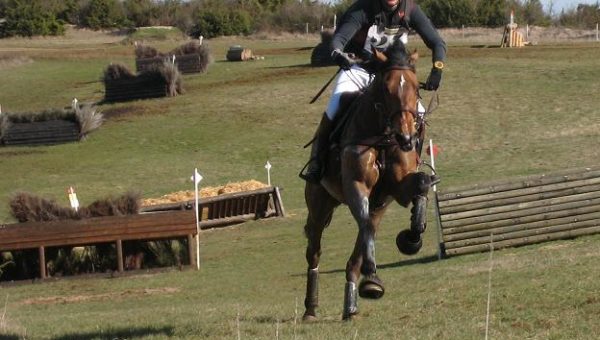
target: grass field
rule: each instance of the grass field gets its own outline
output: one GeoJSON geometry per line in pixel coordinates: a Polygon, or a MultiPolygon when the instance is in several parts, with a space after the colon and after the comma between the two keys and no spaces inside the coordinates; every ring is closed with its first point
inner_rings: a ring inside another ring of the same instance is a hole
{"type": "MultiPolygon", "coordinates": [[[[201,270],[147,272],[122,278],[62,279],[40,284],[0,285],[0,339],[129,339],[133,338],[288,339],[480,339],[484,337],[490,254],[475,254],[436,262],[435,224],[430,222],[422,251],[411,258],[399,254],[394,244],[395,234],[408,225],[408,211],[394,206],[388,211],[377,237],[378,272],[386,285],[386,295],[379,301],[359,300],[362,318],[352,323],[341,322],[345,265],[356,236],[356,227],[345,207],[339,209],[324,237],[320,287],[320,323],[301,324],[305,284],[303,183],[297,176],[309,153],[301,147],[310,139],[326,103],[327,95],[311,106],[307,103],[336,70],[308,66],[311,49],[318,42],[314,36],[271,39],[221,38],[207,41],[215,60],[206,74],[185,76],[183,96],[99,106],[107,118],[102,127],[83,142],[53,146],[0,148],[0,224],[14,222],[6,205],[11,192],[27,191],[68,204],[66,188],[74,185],[82,204],[132,189],[150,197],[193,188],[189,178],[196,166],[202,174],[204,187],[252,179],[266,181],[265,162],[273,163],[272,182],[281,187],[287,218],[258,221],[201,234],[201,270]],[[236,64],[224,61],[227,47],[239,43],[266,59],[236,64]]],[[[435,162],[443,180],[439,188],[598,164],[600,133],[600,45],[589,43],[533,46],[521,49],[482,48],[450,42],[438,110],[431,115],[428,134],[443,150],[435,162]]],[[[494,252],[489,336],[493,339],[595,339],[600,332],[600,235],[494,252]]],[[[97,102],[103,98],[102,71],[111,62],[122,62],[134,69],[134,48],[109,35],[105,40],[86,36],[70,39],[0,40],[0,103],[4,112],[38,111],[70,105],[73,96],[84,102],[97,102]]],[[[425,80],[431,62],[426,47],[414,44],[423,55],[418,65],[419,79],[425,80]]],[[[168,51],[182,42],[163,39],[152,46],[168,51]]]]}

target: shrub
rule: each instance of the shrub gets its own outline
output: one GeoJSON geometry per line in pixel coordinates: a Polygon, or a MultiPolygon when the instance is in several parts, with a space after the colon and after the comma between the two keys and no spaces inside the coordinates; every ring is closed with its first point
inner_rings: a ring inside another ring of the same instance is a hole
{"type": "Polygon", "coordinates": [[[250,13],[242,9],[224,8],[216,7],[214,8],[207,9],[198,13],[195,26],[191,29],[191,35],[195,37],[203,36],[206,38],[211,38],[219,36],[236,35],[245,35],[252,32],[253,25],[253,21],[250,13]]]}
{"type": "Polygon", "coordinates": [[[83,25],[93,29],[99,29],[121,27],[128,26],[130,22],[126,18],[121,4],[114,0],[90,0],[87,5],[83,6],[80,12],[80,20],[83,25]]]}
{"type": "Polygon", "coordinates": [[[63,21],[57,19],[53,12],[44,9],[41,0],[26,1],[22,0],[10,0],[5,3],[4,14],[6,22],[0,26],[0,37],[19,36],[25,36],[30,37],[36,35],[63,35],[65,30],[63,21]]]}

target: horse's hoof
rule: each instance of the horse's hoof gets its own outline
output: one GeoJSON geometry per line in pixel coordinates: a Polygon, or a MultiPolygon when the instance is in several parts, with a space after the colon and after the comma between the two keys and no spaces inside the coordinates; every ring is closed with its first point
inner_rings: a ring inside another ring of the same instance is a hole
{"type": "Polygon", "coordinates": [[[410,230],[406,229],[398,233],[396,240],[396,244],[399,250],[402,254],[409,255],[413,255],[417,253],[421,249],[422,245],[422,238],[417,234],[418,239],[415,238],[414,233],[410,230]]]}
{"type": "Polygon", "coordinates": [[[353,314],[343,315],[342,320],[345,321],[351,321],[359,319],[361,317],[357,314],[359,313],[351,313],[353,314]]]}
{"type": "Polygon", "coordinates": [[[310,323],[317,322],[318,320],[318,318],[314,315],[305,313],[303,316],[302,321],[306,323],[310,323]]]}
{"type": "Polygon", "coordinates": [[[379,278],[375,275],[371,275],[371,276],[364,278],[361,282],[359,286],[359,296],[363,298],[372,299],[379,299],[384,295],[385,291],[383,284],[379,278]]]}

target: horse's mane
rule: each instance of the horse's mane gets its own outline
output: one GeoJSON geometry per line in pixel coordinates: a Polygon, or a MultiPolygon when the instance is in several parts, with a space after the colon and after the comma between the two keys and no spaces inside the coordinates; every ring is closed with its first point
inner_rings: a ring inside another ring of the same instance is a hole
{"type": "Polygon", "coordinates": [[[388,59],[385,66],[406,66],[410,64],[409,59],[409,55],[404,44],[400,39],[395,39],[394,43],[387,48],[384,52],[388,59]]]}

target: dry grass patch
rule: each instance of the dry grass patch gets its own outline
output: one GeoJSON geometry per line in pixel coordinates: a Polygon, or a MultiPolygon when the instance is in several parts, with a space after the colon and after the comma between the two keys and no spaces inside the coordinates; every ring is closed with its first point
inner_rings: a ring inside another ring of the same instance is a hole
{"type": "Polygon", "coordinates": [[[18,56],[4,55],[0,55],[0,70],[6,69],[13,68],[33,63],[32,59],[26,56],[18,56]]]}
{"type": "Polygon", "coordinates": [[[169,287],[165,287],[161,288],[130,289],[119,292],[114,292],[99,294],[64,296],[55,296],[35,298],[23,300],[20,304],[23,305],[33,305],[56,304],[78,303],[82,302],[97,301],[110,300],[123,298],[140,297],[153,295],[178,293],[181,288],[169,287]]]}

